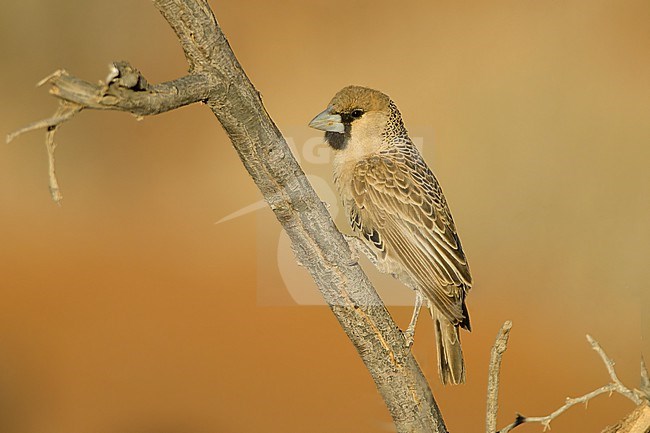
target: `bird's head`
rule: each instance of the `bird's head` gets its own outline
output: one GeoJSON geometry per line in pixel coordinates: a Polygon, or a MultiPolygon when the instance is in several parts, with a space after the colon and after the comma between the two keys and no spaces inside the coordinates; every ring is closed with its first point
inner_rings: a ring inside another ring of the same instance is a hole
{"type": "Polygon", "coordinates": [[[326,110],[317,115],[308,125],[313,128],[325,131],[325,139],[331,147],[337,150],[343,150],[348,146],[352,137],[359,141],[376,143],[380,146],[382,136],[388,128],[390,121],[395,120],[395,113],[399,117],[397,110],[388,96],[379,91],[359,86],[348,86],[339,91],[332,99],[326,110]]]}

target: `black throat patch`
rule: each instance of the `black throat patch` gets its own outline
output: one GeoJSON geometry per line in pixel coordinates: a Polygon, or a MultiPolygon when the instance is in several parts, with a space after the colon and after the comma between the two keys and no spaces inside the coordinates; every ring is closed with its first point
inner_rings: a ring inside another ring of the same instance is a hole
{"type": "Polygon", "coordinates": [[[325,133],[325,140],[333,149],[338,150],[342,150],[346,148],[348,144],[351,134],[351,124],[347,122],[344,123],[344,132],[342,133],[327,131],[325,133]]]}

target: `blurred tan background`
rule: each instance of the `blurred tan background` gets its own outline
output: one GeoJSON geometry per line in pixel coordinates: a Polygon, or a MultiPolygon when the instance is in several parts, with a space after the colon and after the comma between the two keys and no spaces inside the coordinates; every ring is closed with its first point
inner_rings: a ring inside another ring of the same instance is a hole
{"type": "MultiPolygon", "coordinates": [[[[428,316],[419,323],[414,352],[430,381],[451,432],[483,432],[487,360],[495,334],[504,320],[513,319],[514,327],[503,367],[500,427],[511,421],[516,413],[544,416],[562,404],[565,397],[585,394],[609,381],[604,367],[583,337],[592,334],[615,360],[620,379],[636,387],[641,349],[649,356],[650,323],[647,318],[650,245],[650,3],[646,1],[445,1],[396,3],[363,1],[273,2],[211,1],[224,31],[275,121],[301,153],[305,142],[317,136],[305,126],[340,87],[352,83],[379,88],[394,98],[442,183],[468,253],[476,284],[469,301],[474,332],[462,335],[469,381],[464,387],[442,388],[436,375],[433,335],[428,316]]],[[[210,110],[197,105],[140,121],[124,113],[84,112],[58,132],[58,172],[65,199],[59,208],[49,198],[43,133],[30,133],[0,150],[0,431],[65,433],[342,432],[391,432],[390,417],[358,357],[326,307],[297,305],[282,286],[280,232],[269,210],[264,209],[214,225],[215,221],[262,199],[210,110]]],[[[128,59],[153,83],[177,78],[187,67],[171,30],[148,1],[5,1],[0,19],[0,131],[4,134],[53,113],[56,102],[34,84],[59,67],[91,81],[105,78],[109,61],[128,59]]],[[[553,423],[553,432],[597,432],[632,410],[632,404],[616,394],[570,410],[553,423]]],[[[328,191],[329,165],[311,164],[301,155],[306,170],[319,179],[319,190],[328,191]]],[[[390,308],[400,325],[407,325],[411,308],[396,305],[390,308]]],[[[520,426],[521,433],[542,431],[539,425],[520,426]]]]}

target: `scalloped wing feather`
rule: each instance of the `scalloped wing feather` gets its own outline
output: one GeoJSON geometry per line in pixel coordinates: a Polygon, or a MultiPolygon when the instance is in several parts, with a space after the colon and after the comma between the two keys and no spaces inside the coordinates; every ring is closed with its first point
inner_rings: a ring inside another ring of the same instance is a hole
{"type": "Polygon", "coordinates": [[[355,166],[352,178],[352,208],[350,212],[352,227],[369,243],[380,249],[381,257],[398,264],[418,286],[426,296],[452,323],[470,327],[464,304],[464,299],[471,286],[471,277],[467,261],[458,237],[452,217],[441,189],[435,177],[414,148],[406,149],[402,147],[391,149],[361,161],[355,166]]]}

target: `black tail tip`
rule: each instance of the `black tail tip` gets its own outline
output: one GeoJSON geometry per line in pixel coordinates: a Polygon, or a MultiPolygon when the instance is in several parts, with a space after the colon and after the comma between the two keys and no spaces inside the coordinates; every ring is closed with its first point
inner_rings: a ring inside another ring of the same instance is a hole
{"type": "Polygon", "coordinates": [[[463,315],[463,319],[459,324],[459,326],[466,330],[471,332],[471,327],[469,314],[466,306],[464,302],[463,301],[462,307],[463,315]]]}

